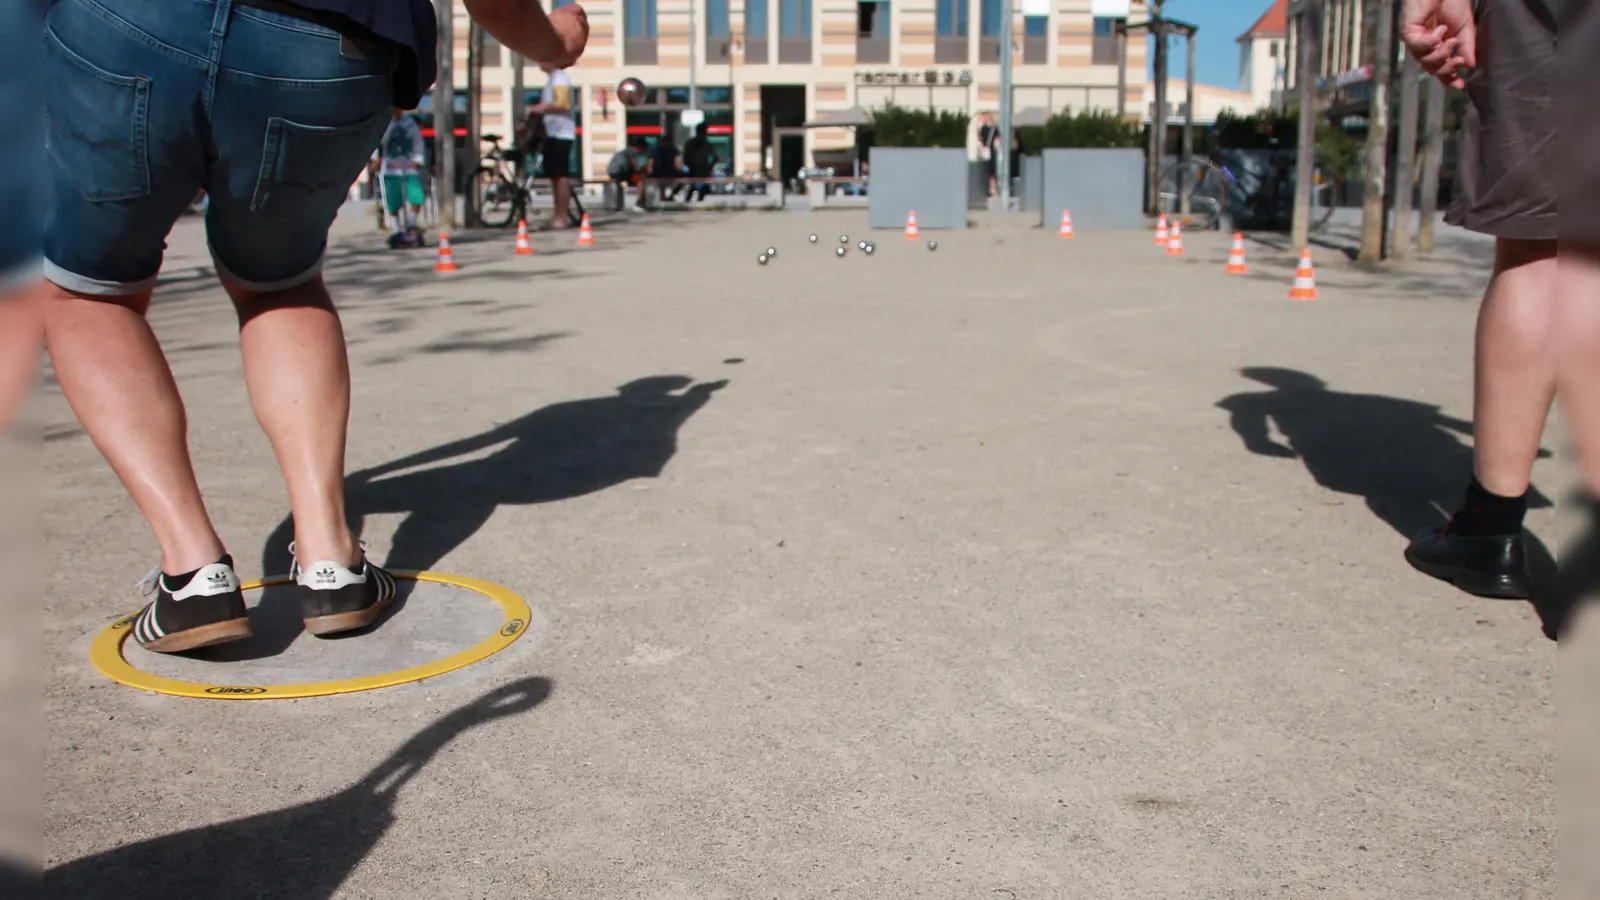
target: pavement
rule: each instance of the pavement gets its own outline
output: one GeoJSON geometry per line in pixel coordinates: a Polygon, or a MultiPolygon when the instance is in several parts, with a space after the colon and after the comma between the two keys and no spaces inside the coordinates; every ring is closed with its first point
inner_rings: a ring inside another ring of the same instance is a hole
{"type": "MultiPolygon", "coordinates": [[[[660,214],[606,224],[584,251],[569,232],[534,236],[535,256],[513,257],[510,233],[456,235],[457,275],[436,277],[430,251],[391,251],[355,207],[337,226],[327,273],[344,313],[354,367],[351,498],[373,558],[497,582],[525,597],[537,620],[524,637],[487,661],[409,686],[318,699],[240,702],[154,696],[105,680],[86,661],[93,636],[140,602],[130,585],[157,560],[153,538],[52,384],[43,392],[44,764],[45,883],[58,897],[628,898],[1535,898],[1555,890],[1555,650],[1534,604],[1477,600],[1412,572],[1400,556],[1408,533],[1442,519],[1470,470],[1470,339],[1489,258],[1467,249],[1403,266],[1370,268],[1318,251],[1318,302],[1289,302],[1294,256],[1253,240],[1248,276],[1225,276],[1226,235],[1189,233],[1181,260],[1157,252],[1147,232],[982,228],[924,234],[938,249],[882,231],[870,258],[852,248],[867,232],[865,212],[660,214]]],[[[213,516],[246,577],[281,573],[286,561],[285,493],[244,394],[233,315],[210,274],[197,219],[178,228],[152,317],[189,406],[192,449],[213,516]]],[[[194,677],[298,680],[455,650],[498,619],[420,595],[375,633],[332,642],[291,633],[248,657],[170,661],[194,677]]],[[[1557,551],[1566,448],[1552,431],[1529,527],[1557,551]]]]}

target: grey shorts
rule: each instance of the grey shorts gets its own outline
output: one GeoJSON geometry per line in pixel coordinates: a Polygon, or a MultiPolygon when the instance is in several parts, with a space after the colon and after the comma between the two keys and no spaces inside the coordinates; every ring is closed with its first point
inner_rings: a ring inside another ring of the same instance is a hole
{"type": "Polygon", "coordinates": [[[1479,0],[1477,7],[1477,67],[1465,80],[1469,102],[1463,125],[1461,150],[1454,200],[1445,220],[1473,231],[1512,239],[1551,240],[1557,238],[1557,195],[1559,183],[1556,28],[1555,14],[1545,0],[1479,0]]]}

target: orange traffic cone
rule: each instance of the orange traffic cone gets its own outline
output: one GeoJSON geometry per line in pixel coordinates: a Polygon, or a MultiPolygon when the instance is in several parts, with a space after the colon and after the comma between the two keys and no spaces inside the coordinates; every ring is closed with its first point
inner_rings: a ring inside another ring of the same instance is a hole
{"type": "Polygon", "coordinates": [[[435,268],[436,273],[453,273],[459,270],[454,259],[448,232],[442,230],[439,235],[438,246],[438,256],[435,268]]]}
{"type": "Polygon", "coordinates": [[[1158,218],[1157,229],[1154,238],[1154,244],[1164,247],[1168,243],[1169,237],[1168,221],[1165,215],[1161,214],[1158,218]]]}
{"type": "Polygon", "coordinates": [[[594,237],[591,224],[587,212],[581,218],[578,237],[578,246],[594,246],[594,237]]]}
{"type": "Polygon", "coordinates": [[[1177,222],[1173,222],[1170,229],[1168,242],[1166,248],[1166,254],[1170,256],[1182,256],[1184,251],[1183,248],[1181,230],[1177,222]]]}
{"type": "Polygon", "coordinates": [[[915,210],[909,212],[907,223],[905,227],[905,239],[918,239],[920,236],[915,210]]]}
{"type": "Polygon", "coordinates": [[[1231,274],[1243,274],[1247,273],[1244,244],[1242,234],[1236,232],[1233,237],[1232,244],[1226,266],[1225,272],[1231,274]]]}
{"type": "Polygon", "coordinates": [[[1069,239],[1075,237],[1069,211],[1063,210],[1061,221],[1058,234],[1059,237],[1069,239]]]}
{"type": "Polygon", "coordinates": [[[1309,248],[1303,250],[1296,271],[1294,281],[1288,297],[1297,300],[1312,300],[1317,299],[1318,295],[1314,280],[1314,272],[1311,256],[1311,252],[1309,248]]]}
{"type": "Polygon", "coordinates": [[[515,255],[532,255],[534,252],[530,242],[527,224],[525,220],[519,220],[515,248],[515,255]]]}

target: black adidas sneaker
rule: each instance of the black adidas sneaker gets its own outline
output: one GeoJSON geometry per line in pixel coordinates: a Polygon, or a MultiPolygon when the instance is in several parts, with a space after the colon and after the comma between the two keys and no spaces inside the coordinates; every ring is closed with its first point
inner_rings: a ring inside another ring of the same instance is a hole
{"type": "Polygon", "coordinates": [[[155,597],[139,614],[132,627],[133,635],[144,648],[155,652],[172,653],[249,638],[253,633],[231,557],[226,555],[217,562],[198,569],[176,590],[171,589],[182,577],[170,580],[158,567],[138,583],[145,595],[155,597]]]}
{"type": "Polygon", "coordinates": [[[359,568],[352,569],[336,562],[324,561],[301,566],[296,560],[292,571],[297,585],[306,632],[320,636],[363,628],[371,625],[382,611],[396,599],[395,579],[386,571],[372,564],[363,557],[359,568]]]}

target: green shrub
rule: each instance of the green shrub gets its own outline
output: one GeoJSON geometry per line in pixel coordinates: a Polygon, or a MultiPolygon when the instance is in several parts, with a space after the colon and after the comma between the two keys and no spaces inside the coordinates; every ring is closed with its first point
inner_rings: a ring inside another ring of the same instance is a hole
{"type": "Polygon", "coordinates": [[[873,125],[873,145],[883,147],[938,147],[962,149],[966,147],[970,117],[964,113],[942,110],[919,110],[888,104],[872,113],[873,125]]]}
{"type": "Polygon", "coordinates": [[[1140,125],[1126,121],[1109,110],[1090,110],[1074,115],[1069,109],[1051,115],[1041,130],[1040,141],[1041,148],[1130,148],[1143,146],[1142,129],[1140,125]]]}

